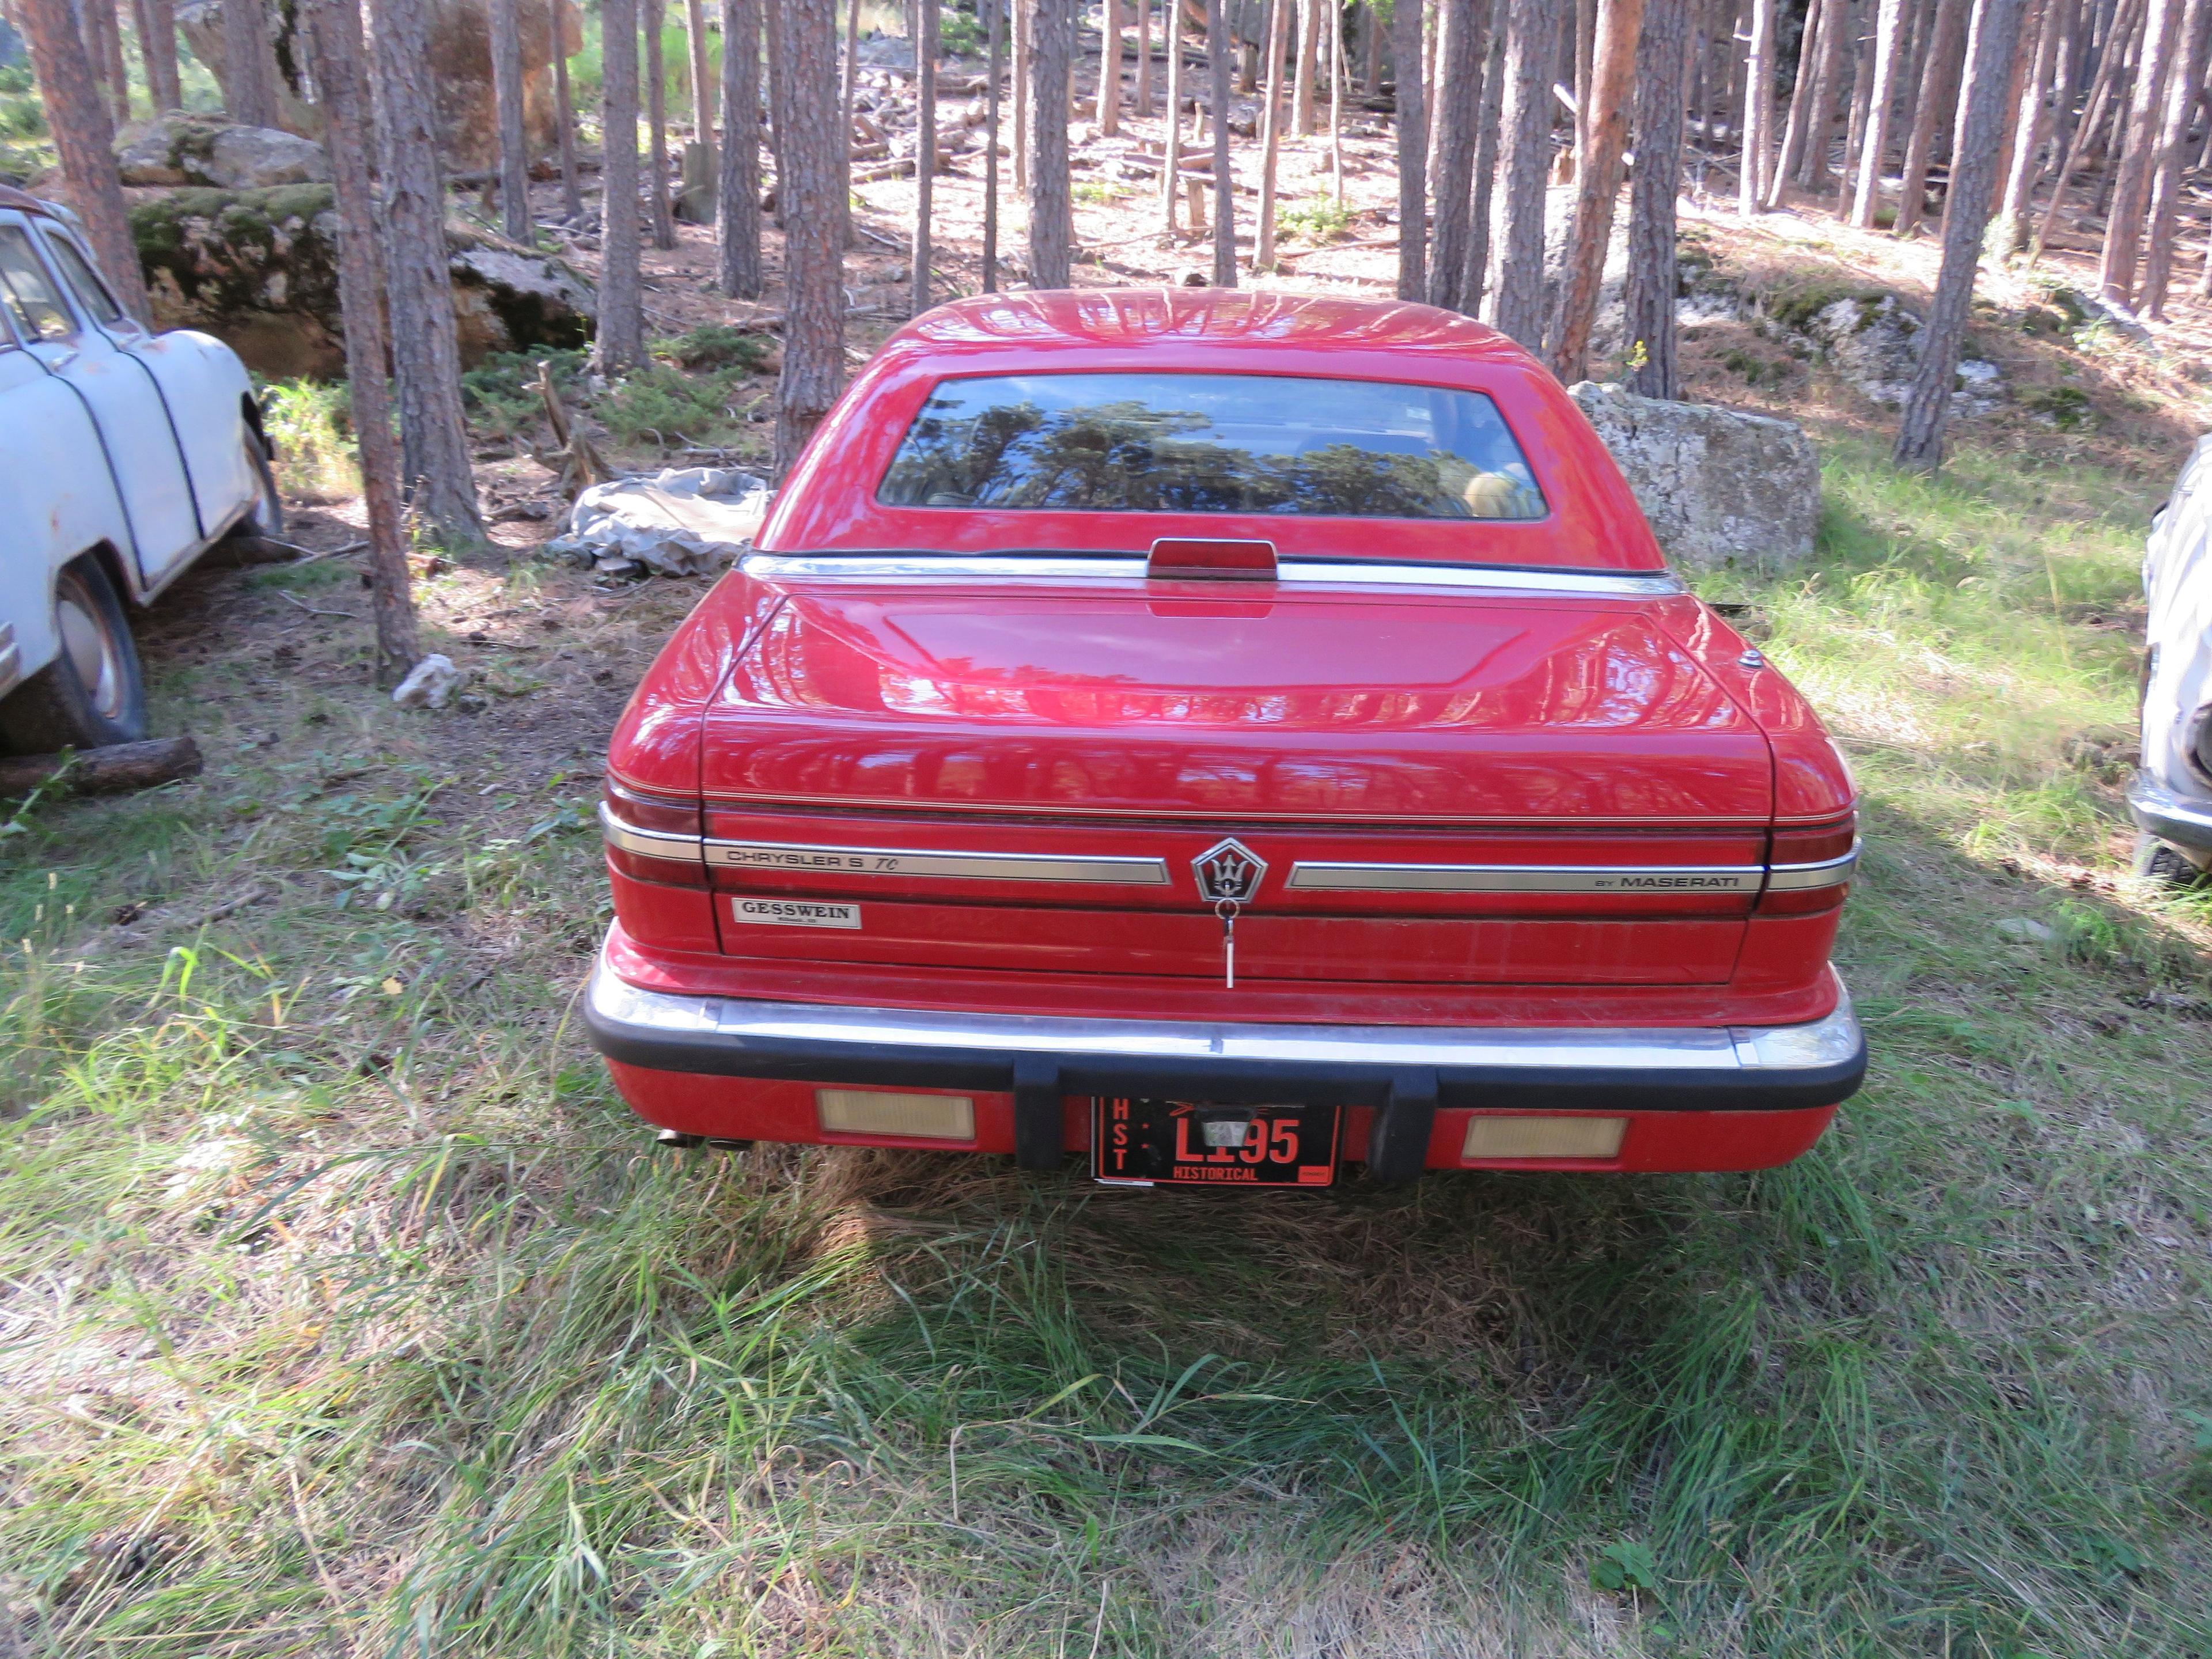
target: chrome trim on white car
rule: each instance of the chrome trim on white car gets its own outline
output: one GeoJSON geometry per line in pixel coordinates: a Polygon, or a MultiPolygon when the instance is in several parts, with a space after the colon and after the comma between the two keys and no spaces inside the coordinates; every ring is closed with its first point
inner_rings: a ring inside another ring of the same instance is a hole
{"type": "Polygon", "coordinates": [[[1757,893],[1768,873],[1763,866],[1609,866],[1382,863],[1301,861],[1292,866],[1286,885],[1302,890],[1474,892],[1479,893],[1757,893]]]}
{"type": "Polygon", "coordinates": [[[2160,783],[2147,771],[2138,771],[2126,793],[2126,805],[2139,830],[2198,854],[2212,853],[2212,800],[2181,793],[2160,783]]]}
{"type": "MultiPolygon", "coordinates": [[[[1146,560],[1117,554],[1040,556],[826,554],[800,555],[752,553],[739,560],[739,568],[757,580],[866,582],[933,579],[1019,578],[1039,580],[1145,581],[1146,560]]],[[[1274,580],[1280,585],[1472,590],[1540,595],[1584,595],[1652,598],[1672,597],[1687,590],[1672,572],[1629,573],[1397,562],[1394,563],[1289,558],[1279,562],[1274,580]]]]}
{"type": "Polygon", "coordinates": [[[1838,977],[1838,1002],[1828,1017],[1802,1024],[1759,1027],[1439,1028],[1097,1018],[854,1007],[655,992],[622,981],[601,957],[586,987],[587,1010],[596,1024],[638,1035],[704,1036],[775,1048],[796,1043],[909,1054],[952,1050],[1162,1062],[1202,1060],[1401,1069],[1496,1067],[1678,1074],[1789,1076],[1847,1064],[1864,1046],[1849,994],[1838,977]]]}

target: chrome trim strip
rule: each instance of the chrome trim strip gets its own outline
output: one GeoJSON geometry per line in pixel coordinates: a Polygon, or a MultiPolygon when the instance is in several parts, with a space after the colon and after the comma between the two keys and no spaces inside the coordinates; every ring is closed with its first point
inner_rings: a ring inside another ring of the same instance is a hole
{"type": "Polygon", "coordinates": [[[1430,864],[1302,861],[1293,865],[1286,884],[1290,888],[1317,890],[1653,894],[1693,893],[1756,894],[1767,873],[1763,866],[1607,866],[1430,864]]]}
{"type": "Polygon", "coordinates": [[[933,852],[913,849],[842,847],[732,841],[708,838],[703,844],[707,863],[720,866],[816,873],[1162,886],[1170,882],[1166,860],[1158,857],[1095,855],[1059,856],[980,852],[933,852]]]}
{"type": "Polygon", "coordinates": [[[2212,851],[2212,800],[2177,792],[2146,771],[2139,771],[2125,792],[2128,811],[2139,829],[2200,855],[2212,851]]]}
{"type": "Polygon", "coordinates": [[[607,844],[636,855],[697,864],[701,859],[702,837],[669,832],[655,831],[632,825],[613,816],[604,799],[599,806],[599,818],[603,838],[607,844]]]}
{"type": "MultiPolygon", "coordinates": [[[[738,566],[747,575],[763,580],[866,581],[1006,577],[1047,580],[1143,581],[1146,574],[1146,560],[1116,554],[1029,557],[1009,556],[792,555],[753,552],[742,557],[738,566]]],[[[1371,563],[1292,558],[1279,562],[1276,579],[1279,585],[1468,590],[1537,594],[1566,594],[1657,598],[1678,595],[1687,589],[1672,572],[1624,573],[1515,569],[1494,567],[1410,563],[1371,563]]]]}
{"type": "Polygon", "coordinates": [[[1854,869],[1861,853],[1862,842],[1856,838],[1850,851],[1834,859],[1814,863],[1772,866],[1768,874],[1767,887],[1769,891],[1811,890],[1844,884],[1852,879],[1854,869]]]}
{"type": "Polygon", "coordinates": [[[1583,1068],[1632,1073],[1747,1073],[1780,1078],[1846,1063],[1859,1051],[1862,1041],[1848,992],[1838,978],[1838,1003],[1830,1016],[1805,1024],[1769,1027],[1654,1028],[1431,1028],[1089,1018],[850,1007],[662,993],[631,986],[611,971],[602,953],[586,992],[592,1012],[607,1024],[665,1035],[716,1036],[738,1041],[819,1042],[869,1049],[975,1050],[1169,1062],[1197,1060],[1357,1065],[1384,1068],[1501,1066],[1536,1070],[1583,1068]]]}

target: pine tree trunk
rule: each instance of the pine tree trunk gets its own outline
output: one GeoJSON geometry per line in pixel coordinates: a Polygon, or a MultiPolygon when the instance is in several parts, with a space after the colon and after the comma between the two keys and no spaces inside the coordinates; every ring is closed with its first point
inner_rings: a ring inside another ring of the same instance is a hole
{"type": "Polygon", "coordinates": [[[2033,60],[2014,102],[2013,137],[1996,226],[1991,234],[1991,251],[2006,257],[2020,251],[2027,242],[2030,200],[2037,173],[2036,161],[2050,130],[2049,89],[2054,70],[2065,7],[2057,0],[2043,0],[2033,60]]]}
{"type": "MultiPolygon", "coordinates": [[[[1135,0],[1134,11],[1136,56],[1134,81],[1130,111],[1135,118],[1145,118],[1152,116],[1152,49],[1151,33],[1152,0],[1135,0]]],[[[981,0],[981,3],[989,4],[991,0],[981,0]]]]}
{"type": "Polygon", "coordinates": [[[1821,0],[1808,0],[1781,149],[1765,204],[1771,209],[1780,207],[1789,185],[1802,171],[1812,109],[1814,84],[1816,78],[1820,37],[1833,25],[1821,0]]]}
{"type": "Polygon", "coordinates": [[[1836,217],[1847,222],[1851,212],[1855,179],[1857,173],[1869,116],[1874,76],[1875,33],[1865,27],[1865,14],[1876,0],[1860,0],[1855,18],[1851,58],[1852,76],[1848,112],[1844,168],[1838,181],[1836,217]]]}
{"type": "Polygon", "coordinates": [[[1577,104],[1573,113],[1574,141],[1570,160],[1577,177],[1589,152],[1592,108],[1592,79],[1600,0],[1574,0],[1571,84],[1577,104]]]}
{"type": "Polygon", "coordinates": [[[349,401],[368,524],[377,683],[388,687],[404,677],[422,655],[410,588],[386,368],[383,262],[379,243],[379,211],[368,163],[373,133],[358,0],[308,0],[301,8],[312,68],[325,118],[338,227],[339,283],[349,401]]]}
{"type": "Polygon", "coordinates": [[[426,0],[376,0],[373,8],[387,291],[404,472],[410,506],[450,548],[477,544],[484,540],[463,418],[458,347],[444,222],[444,193],[436,148],[435,87],[426,0]]]}
{"type": "Polygon", "coordinates": [[[1424,25],[1422,0],[1401,0],[1394,6],[1390,28],[1396,100],[1399,221],[1397,295],[1400,299],[1419,301],[1426,298],[1426,183],[1428,136],[1425,103],[1424,25]]]}
{"type": "Polygon", "coordinates": [[[910,303],[912,313],[918,315],[931,306],[930,267],[932,257],[933,180],[937,169],[935,88],[939,33],[939,0],[914,0],[917,100],[916,205],[910,270],[910,303]]]}
{"type": "Polygon", "coordinates": [[[1275,264],[1277,179],[1284,92],[1284,60],[1288,44],[1289,11],[1295,0],[1267,0],[1262,30],[1266,50],[1261,78],[1261,176],[1252,269],[1255,274],[1272,271],[1275,264]]]}
{"type": "Polygon", "coordinates": [[[1588,128],[1589,151],[1577,165],[1576,203],[1561,278],[1559,300],[1549,338],[1551,365],[1562,381],[1571,385],[1587,377],[1589,347],[1620,183],[1630,111],[1636,96],[1636,73],[1644,0],[1605,0],[1599,15],[1591,84],[1593,105],[1588,128]]]}
{"type": "Polygon", "coordinates": [[[1632,179],[1628,258],[1624,292],[1624,337],[1631,360],[1624,380],[1632,393],[1669,400],[1680,398],[1676,343],[1677,256],[1676,210],[1684,131],[1685,88],[1692,39],[1689,0],[1646,0],[1636,66],[1635,165],[1632,179]]]}
{"type": "Polygon", "coordinates": [[[1962,142],[1952,161],[1941,270],[1921,342],[1919,364],[1905,404],[1893,458],[1898,466],[1929,472],[1939,466],[1982,244],[1996,185],[2013,66],[2021,33],[2022,0],[1978,0],[1980,15],[1966,83],[1966,104],[1962,142]]]}
{"type": "Polygon", "coordinates": [[[1496,204],[1492,239],[1498,276],[1492,303],[1492,321],[1497,329],[1533,351],[1540,349],[1544,324],[1545,190],[1551,159],[1551,75],[1566,12],[1565,0],[1508,0],[1508,40],[1502,126],[1504,144],[1504,188],[1496,204]]]}
{"type": "Polygon", "coordinates": [[[261,0],[224,0],[221,9],[225,54],[226,113],[240,125],[274,127],[278,124],[278,101],[274,81],[269,71],[270,55],[261,0]]]}
{"type": "Polygon", "coordinates": [[[568,0],[548,0],[549,55],[554,74],[556,100],[555,113],[562,173],[563,216],[572,224],[582,217],[583,206],[575,144],[575,119],[568,70],[568,49],[565,27],[568,0]]]}
{"type": "Polygon", "coordinates": [[[2152,318],[2164,319],[2170,281],[2185,149],[2205,77],[2208,52],[2212,50],[2212,4],[2206,0],[2188,0],[2181,28],[2181,52],[2170,82],[2152,173],[2144,273],[2139,300],[2142,312],[2152,318]]]}
{"type": "Polygon", "coordinates": [[[2106,299],[2122,307],[2132,304],[2136,285],[2136,265],[2150,187],[2150,178],[2183,11],[2181,0],[2150,0],[2142,56],[2136,75],[2100,267],[2100,289],[2106,299]]]}
{"type": "Polygon", "coordinates": [[[140,45],[155,113],[181,109],[182,104],[173,0],[144,0],[144,28],[140,45]]]}
{"type": "Polygon", "coordinates": [[[1739,211],[1748,217],[1759,212],[1771,164],[1769,152],[1772,123],[1776,0],[1753,0],[1746,62],[1743,133],[1739,191],[1739,211]]]}
{"type": "Polygon", "coordinates": [[[1096,102],[1097,132],[1103,137],[1116,136],[1120,129],[1120,58],[1122,42],[1120,0],[1101,0],[1101,52],[1096,102]]]}
{"type": "Polygon", "coordinates": [[[1925,58],[1903,167],[1894,233],[1900,237],[1911,236],[1924,212],[1927,177],[1937,126],[1943,112],[1952,106],[1958,90],[1969,0],[1938,0],[1929,45],[1925,58]]]}
{"type": "Polygon", "coordinates": [[[1336,0],[1299,0],[1294,100],[1294,131],[1302,137],[1313,135],[1316,129],[1316,78],[1323,62],[1319,45],[1323,29],[1330,25],[1323,21],[1333,12],[1336,0]]]}
{"type": "Polygon", "coordinates": [[[715,126],[716,88],[712,67],[703,0],[685,0],[685,16],[693,105],[693,133],[695,141],[710,144],[715,126]]]}
{"type": "Polygon", "coordinates": [[[669,153],[667,144],[666,94],[664,46],[665,0],[643,0],[642,9],[645,39],[644,76],[647,102],[648,149],[647,168],[649,183],[648,202],[653,242],[656,249],[671,250],[677,245],[669,198],[669,153]]]}
{"type": "Polygon", "coordinates": [[[2104,33],[2096,72],[2087,98],[2087,106],[2069,138],[2050,197],[2030,246],[2027,263],[2031,267],[2038,261],[2073,181],[2105,120],[2115,87],[2124,83],[2119,71],[2143,15],[2142,0],[2120,0],[2118,12],[2104,33]]]}
{"type": "Polygon", "coordinates": [[[1829,182],[1834,114],[1838,100],[1838,89],[1851,34],[1851,0],[1823,0],[1818,49],[1810,106],[1807,114],[1805,147],[1797,180],[1802,187],[1814,196],[1824,193],[1829,182]]]}
{"type": "MultiPolygon", "coordinates": [[[[1328,35],[1330,84],[1329,104],[1330,165],[1334,204],[1340,210],[1345,202],[1342,137],[1342,106],[1348,72],[1341,17],[1335,13],[1335,0],[1316,0],[1326,6],[1333,21],[1328,35]]],[[[1493,157],[1495,119],[1493,109],[1492,124],[1493,157]]]]}
{"type": "Polygon", "coordinates": [[[1168,57],[1162,198],[1164,234],[1172,238],[1177,231],[1176,218],[1182,185],[1182,118],[1181,112],[1183,72],[1181,0],[1168,0],[1164,13],[1164,30],[1168,57]]]}
{"type": "Polygon", "coordinates": [[[117,0],[85,0],[88,21],[95,25],[99,44],[100,77],[106,88],[117,126],[128,125],[131,118],[127,66],[123,46],[121,22],[117,9],[117,0]]]}
{"type": "Polygon", "coordinates": [[[771,0],[780,13],[774,40],[785,61],[773,78],[775,125],[782,135],[778,193],[786,198],[787,306],[774,469],[779,480],[787,474],[833,404],[842,383],[844,367],[842,264],[836,198],[842,179],[837,155],[849,142],[840,131],[835,0],[771,0]]]}
{"type": "Polygon", "coordinates": [[[1851,222],[1860,228],[1873,228],[1878,208],[1882,164],[1889,144],[1891,112],[1897,85],[1904,0],[1880,0],[1871,89],[1851,222]]]}
{"type": "Polygon", "coordinates": [[[523,105],[523,68],[518,0],[489,0],[489,23],[498,134],[498,155],[502,232],[510,240],[527,246],[535,241],[535,231],[528,199],[529,155],[523,105]]]}
{"type": "Polygon", "coordinates": [[[1486,51],[1490,0],[1444,0],[1440,13],[1441,81],[1453,94],[1439,101],[1432,169],[1434,196],[1434,239],[1429,272],[1431,304],[1464,311],[1471,227],[1472,193],[1480,104],[1480,76],[1486,51]]]}
{"type": "Polygon", "coordinates": [[[722,145],[718,180],[719,204],[717,222],[719,278],[721,292],[729,298],[757,299],[763,289],[760,213],[759,64],[762,0],[721,0],[723,51],[721,75],[722,145]]]}
{"type": "Polygon", "coordinates": [[[113,154],[114,131],[108,109],[100,96],[89,54],[68,0],[19,0],[17,17],[30,49],[33,70],[60,164],[69,203],[82,220],[93,251],[118,301],[137,319],[145,321],[151,316],[139,257],[132,238],[113,154]]]}
{"type": "Polygon", "coordinates": [[[639,85],[636,0],[602,0],[603,254],[596,355],[601,371],[615,375],[640,366],[644,360],[637,146],[639,85]]]}
{"type": "Polygon", "coordinates": [[[1005,8],[1000,0],[982,0],[988,10],[988,78],[986,123],[986,147],[981,261],[981,289],[986,294],[997,292],[1000,192],[1000,153],[1005,8]]]}
{"type": "Polygon", "coordinates": [[[1232,49],[1224,14],[1225,0],[1206,0],[1206,38],[1211,94],[1209,115],[1212,143],[1212,175],[1214,203],[1212,281],[1215,287],[1232,289],[1239,285],[1235,248],[1234,181],[1231,166],[1229,117],[1231,89],[1232,49]]]}
{"type": "MultiPolygon", "coordinates": [[[[1459,308],[1468,315],[1480,313],[1487,290],[1492,247],[1492,229],[1494,188],[1501,149],[1509,0],[1491,0],[1486,7],[1488,38],[1477,118],[1477,139],[1473,173],[1468,254],[1463,266],[1459,308]]],[[[1342,202],[1341,154],[1336,160],[1338,201],[1342,202]]],[[[1335,130],[1336,111],[1332,107],[1332,131],[1335,130]]]]}
{"type": "Polygon", "coordinates": [[[1074,43],[1076,0],[1024,0],[1030,13],[1029,112],[1034,143],[1029,165],[1030,276],[1032,288],[1051,289],[1069,288],[1073,240],[1069,154],[1070,77],[1074,43]]]}

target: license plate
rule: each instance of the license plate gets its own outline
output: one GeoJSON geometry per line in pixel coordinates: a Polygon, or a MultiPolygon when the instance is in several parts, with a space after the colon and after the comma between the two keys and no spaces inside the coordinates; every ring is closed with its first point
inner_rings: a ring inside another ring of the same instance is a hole
{"type": "Polygon", "coordinates": [[[1341,1109],[1334,1105],[1235,1107],[1162,1100],[1099,1097],[1093,1099],[1093,1175],[1107,1184],[1326,1188],[1334,1183],[1341,1109]]]}

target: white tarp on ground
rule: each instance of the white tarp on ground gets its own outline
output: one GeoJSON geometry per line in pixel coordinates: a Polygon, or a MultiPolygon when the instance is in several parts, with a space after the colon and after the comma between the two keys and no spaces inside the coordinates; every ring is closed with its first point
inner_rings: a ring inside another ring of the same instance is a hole
{"type": "Polygon", "coordinates": [[[734,469],[700,467],[672,470],[592,486],[581,493],[571,508],[565,533],[546,544],[547,553],[574,558],[604,573],[626,574],[651,571],[672,576],[695,576],[721,569],[750,548],[765,516],[771,494],[762,478],[734,469]]]}

